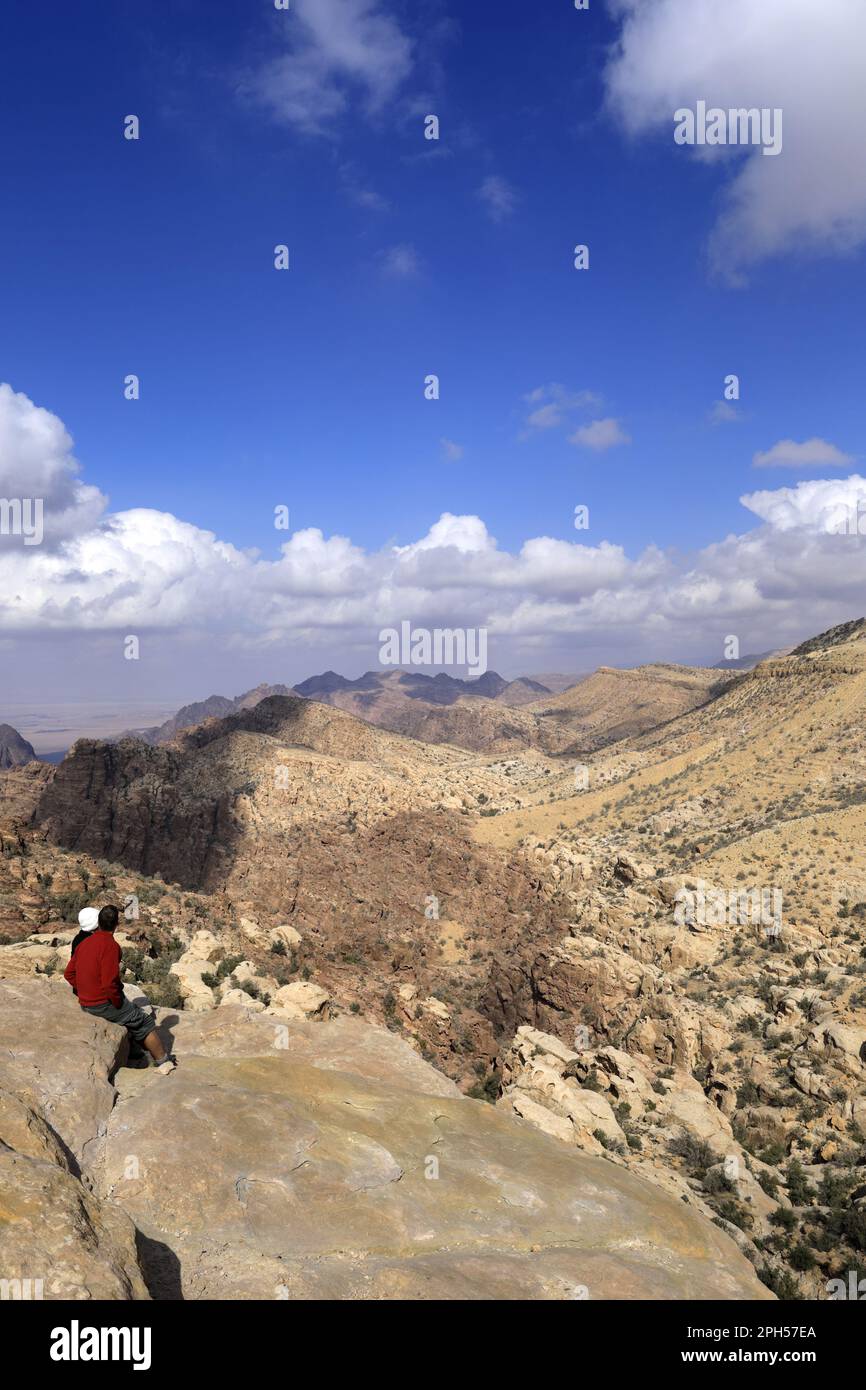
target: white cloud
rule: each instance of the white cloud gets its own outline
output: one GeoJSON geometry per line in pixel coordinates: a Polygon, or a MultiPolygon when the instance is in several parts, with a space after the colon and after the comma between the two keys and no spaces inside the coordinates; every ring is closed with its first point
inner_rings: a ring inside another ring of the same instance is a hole
{"type": "Polygon", "coordinates": [[[592,421],[584,426],[579,427],[569,438],[570,443],[599,452],[605,451],[613,447],[630,443],[630,437],[622,428],[618,420],[610,417],[592,421]]]}
{"type": "Polygon", "coordinates": [[[444,458],[450,462],[456,462],[462,459],[464,452],[463,446],[447,438],[442,438],[440,442],[442,449],[444,458]]]}
{"type": "MultiPolygon", "coordinates": [[[[102,514],[107,500],[97,488],[80,482],[78,464],[72,454],[72,441],[61,421],[48,410],[38,407],[24,394],[14,392],[8,384],[0,383],[0,496],[7,499],[41,499],[44,513],[44,545],[51,550],[76,533],[88,530],[102,514]]],[[[10,535],[0,538],[4,550],[15,546],[19,538],[10,535]]]]}
{"type": "Polygon", "coordinates": [[[276,119],[311,133],[321,134],[348,108],[353,97],[358,96],[368,114],[376,115],[394,96],[412,69],[412,43],[393,18],[387,15],[377,0],[292,0],[290,49],[244,77],[238,87],[242,95],[266,107],[276,119]]]}
{"type": "Polygon", "coordinates": [[[751,264],[785,252],[848,252],[866,241],[866,6],[859,0],[732,0],[608,0],[623,26],[605,74],[609,108],[628,133],[637,136],[655,130],[670,141],[671,157],[717,160],[727,181],[722,210],[710,237],[710,258],[716,270],[738,280],[751,264]],[[776,158],[764,158],[759,149],[704,148],[696,154],[673,144],[673,112],[681,107],[694,108],[699,98],[721,108],[782,108],[784,147],[776,158]]]}
{"type": "Polygon", "coordinates": [[[803,481],[792,488],[786,487],[752,493],[740,498],[741,503],[777,531],[794,531],[836,534],[859,504],[866,505],[866,480],[856,473],[845,479],[803,481]]]}
{"type": "Polygon", "coordinates": [[[822,468],[826,467],[839,468],[851,466],[855,461],[853,457],[844,453],[833,444],[816,436],[799,443],[791,439],[780,440],[768,450],[756,452],[753,457],[753,464],[757,467],[811,467],[822,468]]]}
{"type": "Polygon", "coordinates": [[[755,650],[780,646],[863,612],[866,587],[866,537],[851,533],[851,516],[866,515],[866,478],[819,479],[741,497],[751,526],[688,555],[650,545],[634,556],[601,535],[590,544],[549,536],[528,537],[515,551],[502,548],[479,516],[445,513],[414,542],[370,550],[314,527],[295,532],[271,559],[242,550],[168,513],[142,508],[107,514],[101,494],[78,479],[63,423],[22,396],[0,386],[0,441],[6,482],[40,478],[51,504],[45,513],[63,524],[42,546],[10,548],[0,537],[0,638],[28,637],[28,652],[74,635],[81,656],[85,637],[155,633],[148,650],[168,651],[172,643],[201,642],[208,635],[220,651],[254,653],[265,676],[280,678],[286,651],[299,653],[308,674],[320,649],[333,655],[361,652],[360,661],[375,664],[377,631],[404,618],[429,626],[487,626],[499,660],[522,664],[534,652],[536,670],[554,653],[576,666],[590,649],[603,661],[691,658],[705,646],[709,660],[719,655],[724,635],[735,632],[755,650]]]}
{"type": "Polygon", "coordinates": [[[563,417],[561,406],[549,403],[531,412],[527,419],[527,425],[533,429],[544,430],[562,425],[563,417]]]}
{"type": "Polygon", "coordinates": [[[459,516],[449,513],[444,513],[425,536],[418,541],[405,546],[394,546],[394,554],[404,558],[416,556],[424,551],[443,551],[454,550],[464,555],[495,550],[495,543],[489,535],[482,520],[474,516],[459,516]]]}
{"type": "Polygon", "coordinates": [[[410,279],[415,277],[420,271],[421,264],[419,254],[413,245],[404,243],[393,246],[380,253],[380,262],[383,273],[390,278],[399,279],[410,279]]]}
{"type": "Polygon", "coordinates": [[[725,400],[716,401],[708,416],[710,423],[715,425],[719,424],[738,423],[743,419],[742,414],[733,403],[725,400]]]}
{"type": "Polygon", "coordinates": [[[526,418],[526,426],[528,430],[545,430],[558,427],[566,423],[569,416],[577,411],[600,407],[602,403],[601,397],[589,390],[574,392],[567,390],[562,384],[554,382],[534,389],[524,396],[525,403],[536,407],[526,418]]]}
{"type": "Polygon", "coordinates": [[[478,191],[478,195],[484,203],[493,221],[500,222],[508,218],[514,211],[517,201],[517,195],[515,189],[502,177],[495,175],[490,175],[484,179],[478,191]]]}

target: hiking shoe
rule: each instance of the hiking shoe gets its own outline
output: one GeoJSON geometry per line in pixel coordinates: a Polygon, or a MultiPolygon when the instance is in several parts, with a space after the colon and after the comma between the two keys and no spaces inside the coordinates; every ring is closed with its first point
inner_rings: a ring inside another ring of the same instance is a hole
{"type": "Polygon", "coordinates": [[[156,1071],[166,1076],[176,1069],[176,1064],[170,1056],[156,1066],[156,1071]]]}

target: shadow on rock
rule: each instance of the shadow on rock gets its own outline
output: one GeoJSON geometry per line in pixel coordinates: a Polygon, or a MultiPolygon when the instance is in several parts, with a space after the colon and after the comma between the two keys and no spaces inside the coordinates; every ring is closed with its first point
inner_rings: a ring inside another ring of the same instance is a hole
{"type": "Polygon", "coordinates": [[[179,1260],[171,1248],[164,1243],[146,1236],[138,1229],[136,1235],[136,1242],[139,1265],[145,1282],[152,1299],[156,1301],[183,1301],[179,1260]]]}

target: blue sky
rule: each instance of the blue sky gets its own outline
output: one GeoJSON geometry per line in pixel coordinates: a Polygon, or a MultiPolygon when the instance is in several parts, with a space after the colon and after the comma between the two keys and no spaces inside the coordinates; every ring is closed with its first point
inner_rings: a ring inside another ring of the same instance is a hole
{"type": "MultiPolygon", "coordinates": [[[[630,67],[615,54],[653,51],[634,26],[650,21],[665,52],[665,24],[696,25],[695,45],[713,46],[706,5],[620,0],[578,12],[568,2],[414,5],[372,0],[319,0],[364,53],[360,68],[342,66],[311,26],[312,0],[278,13],[270,1],[169,0],[142,6],[6,3],[0,88],[6,201],[0,231],[4,284],[0,337],[0,379],[64,422],[85,481],[107,497],[105,516],[152,508],[275,562],[286,534],[273,530],[274,505],[288,504],[293,528],[347,537],[367,554],[419,541],[442,513],[480,517],[500,548],[516,554],[529,537],[620,546],[632,561],[650,545],[691,554],[767,523],[739,503],[740,495],[854,473],[863,453],[863,252],[860,202],[827,211],[826,225],[808,225],[810,164],[797,150],[797,112],[783,154],[754,171],[785,183],[778,205],[791,222],[778,246],[760,241],[776,214],[772,191],[726,246],[738,284],[713,257],[714,237],[747,159],[762,166],[759,152],[702,162],[672,142],[666,93],[728,94],[744,65],[733,48],[728,69],[630,67]],[[753,456],[785,439],[832,444],[847,468],[754,467],[753,456]],[[531,428],[529,394],[557,382],[570,402],[553,428],[531,428]],[[600,451],[570,441],[576,430],[598,419],[616,420],[624,442],[600,451]],[[736,423],[711,422],[727,372],[741,377],[736,423]],[[578,538],[571,519],[577,502],[590,506],[591,530],[578,538]],[[278,110],[265,93],[298,86],[302,96],[278,110]],[[590,245],[590,272],[573,270],[574,243],[590,245]],[[273,246],[288,243],[292,269],[274,271],[273,246]],[[141,400],[123,400],[123,377],[140,375],[141,400]],[[439,115],[440,141],[424,141],[423,116],[439,115]],[[140,140],[122,139],[126,114],[141,118],[140,140]],[[441,399],[423,399],[426,374],[440,375],[441,399]]],[[[526,659],[515,633],[505,665],[584,664],[584,656],[648,659],[653,638],[606,648],[602,619],[575,623],[573,643],[557,619],[555,643],[527,627],[526,659]]],[[[810,62],[809,32],[776,74],[770,22],[755,38],[755,72],[731,100],[771,105],[797,89],[797,61],[810,62]]],[[[794,611],[772,618],[752,602],[739,626],[745,647],[797,628],[794,611]]],[[[694,624],[665,628],[659,654],[700,659],[706,620],[696,612],[694,624]]],[[[104,622],[88,622],[82,641],[111,644],[130,620],[102,605],[104,622]]],[[[321,645],[350,675],[374,663],[351,640],[321,645]]],[[[831,148],[822,157],[840,167],[826,200],[863,176],[831,148]]],[[[827,597],[814,616],[852,616],[848,593],[827,597]]],[[[244,668],[283,680],[260,646],[244,668]]],[[[841,33],[855,20],[847,0],[829,0],[841,33]]],[[[322,666],[313,641],[292,677],[322,666]]],[[[719,626],[737,620],[737,607],[720,601],[719,626]]],[[[38,616],[25,638],[39,641],[38,616]]]]}

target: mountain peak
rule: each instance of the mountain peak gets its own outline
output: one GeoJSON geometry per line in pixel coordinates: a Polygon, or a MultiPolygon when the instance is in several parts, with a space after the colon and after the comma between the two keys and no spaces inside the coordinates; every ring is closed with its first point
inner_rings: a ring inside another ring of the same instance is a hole
{"type": "Polygon", "coordinates": [[[0,770],[24,765],[38,759],[33,747],[15,728],[3,722],[0,726],[0,770]]]}

